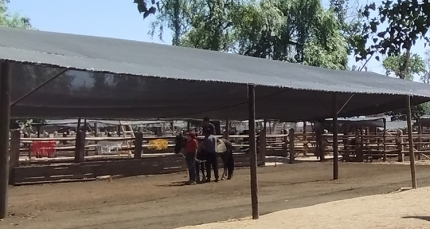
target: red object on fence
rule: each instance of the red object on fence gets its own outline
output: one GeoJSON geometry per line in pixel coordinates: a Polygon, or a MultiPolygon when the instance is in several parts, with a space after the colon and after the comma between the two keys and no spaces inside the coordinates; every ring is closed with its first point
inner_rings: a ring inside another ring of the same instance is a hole
{"type": "Polygon", "coordinates": [[[30,152],[31,156],[42,157],[51,157],[55,152],[56,141],[34,141],[33,143],[32,141],[30,148],[30,152]]]}

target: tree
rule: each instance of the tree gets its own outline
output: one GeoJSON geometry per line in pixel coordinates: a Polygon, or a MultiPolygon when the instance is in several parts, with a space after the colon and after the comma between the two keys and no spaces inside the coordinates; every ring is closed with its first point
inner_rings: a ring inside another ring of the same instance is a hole
{"type": "MultiPolygon", "coordinates": [[[[13,87],[16,89],[22,89],[26,92],[34,88],[36,84],[41,80],[45,81],[47,79],[38,79],[38,82],[36,82],[36,76],[50,76],[50,73],[54,73],[56,70],[50,70],[42,69],[36,66],[22,66],[14,65],[13,71],[25,78],[21,83],[13,87]]],[[[16,13],[11,13],[6,5],[11,1],[7,0],[0,0],[0,26],[4,26],[13,28],[30,29],[32,28],[29,18],[20,15],[16,13]]],[[[30,127],[35,123],[45,123],[44,119],[11,119],[11,128],[15,128],[17,127],[21,128],[30,127]]],[[[63,85],[63,84],[61,79],[53,82],[54,86],[63,85]]],[[[20,95],[17,96],[14,91],[15,97],[19,97],[20,95]]],[[[65,89],[63,86],[61,90],[65,89]]]]}
{"type": "Polygon", "coordinates": [[[346,25],[346,19],[342,19],[342,27],[335,14],[334,9],[326,10],[322,7],[320,0],[264,0],[258,1],[250,0],[246,1],[236,0],[195,0],[191,1],[177,0],[164,0],[160,5],[160,10],[155,14],[156,18],[152,25],[151,35],[155,34],[157,29],[161,37],[163,29],[167,28],[173,30],[173,37],[172,44],[190,47],[220,51],[233,52],[243,55],[304,64],[335,69],[346,69],[348,52],[352,44],[348,41],[351,37],[350,30],[346,25]],[[338,29],[344,28],[345,34],[338,29]]]}
{"type": "Polygon", "coordinates": [[[426,69],[424,61],[419,55],[415,54],[411,55],[407,57],[406,54],[400,54],[402,55],[390,56],[383,60],[383,67],[384,67],[386,71],[386,75],[389,76],[393,74],[400,79],[413,80],[415,75],[421,75],[425,73],[426,69]],[[406,58],[410,58],[409,59],[408,62],[409,62],[407,66],[405,72],[402,68],[401,70],[403,64],[404,64],[406,58]]]}
{"type": "Polygon", "coordinates": [[[209,1],[195,0],[190,6],[187,15],[188,15],[189,29],[181,39],[180,44],[202,49],[218,51],[229,51],[232,41],[232,23],[231,18],[234,14],[234,12],[240,5],[239,1],[235,0],[207,0],[209,1]]]}
{"type": "MultiPolygon", "coordinates": [[[[157,16],[155,20],[151,24],[151,29],[149,33],[152,38],[158,30],[158,36],[161,41],[163,36],[164,28],[167,24],[167,28],[173,31],[172,41],[172,45],[179,45],[180,39],[189,28],[189,19],[193,10],[193,8],[189,6],[192,5],[192,1],[178,0],[164,0],[160,7],[160,2],[156,2],[157,9],[158,9],[157,13],[152,13],[157,16]]],[[[145,19],[145,12],[144,17],[145,19]]]]}
{"type": "Polygon", "coordinates": [[[143,14],[143,19],[147,18],[150,14],[155,14],[157,10],[157,7],[159,10],[159,1],[153,0],[149,1],[143,0],[134,0],[134,3],[137,4],[137,8],[139,12],[139,13],[143,14]]]}
{"type": "Polygon", "coordinates": [[[416,0],[406,1],[396,0],[398,1],[384,0],[378,7],[373,3],[366,5],[362,13],[369,20],[364,27],[364,36],[357,42],[357,46],[355,52],[357,60],[362,60],[374,55],[379,60],[379,56],[387,54],[389,56],[402,54],[402,50],[409,52],[418,39],[425,39],[428,43],[428,29],[430,25],[430,4],[428,0],[420,1],[416,0]],[[366,48],[368,39],[372,40],[373,44],[366,48]],[[371,16],[372,13],[376,13],[376,16],[371,16]]]}
{"type": "MultiPolygon", "coordinates": [[[[322,37],[318,37],[318,35],[314,34],[309,41],[305,44],[304,49],[304,56],[303,63],[309,65],[314,66],[334,69],[345,70],[347,66],[348,44],[346,39],[336,30],[337,26],[328,29],[326,26],[326,30],[322,37]]],[[[321,13],[320,23],[326,25],[336,25],[336,22],[331,11],[326,11],[321,13]]]]}
{"type": "Polygon", "coordinates": [[[339,24],[339,28],[343,37],[345,38],[348,43],[348,54],[352,54],[355,47],[357,41],[363,36],[362,31],[362,27],[364,23],[364,19],[360,11],[362,7],[359,0],[330,0],[330,8],[333,12],[336,19],[339,24]]]}
{"type": "Polygon", "coordinates": [[[22,28],[27,29],[31,28],[30,18],[24,17],[16,13],[12,13],[8,11],[7,4],[11,1],[9,0],[0,0],[0,26],[4,26],[14,28],[22,28]]]}
{"type": "MultiPolygon", "coordinates": [[[[397,0],[399,1],[384,0],[378,6],[374,2],[365,6],[362,14],[366,17],[367,22],[363,28],[364,37],[358,39],[355,51],[356,60],[368,59],[375,55],[375,59],[380,60],[380,55],[388,55],[390,59],[384,61],[386,66],[390,67],[390,71],[396,74],[399,78],[406,79],[410,78],[413,70],[416,66],[416,61],[418,59],[411,54],[411,49],[416,43],[417,39],[424,39],[428,44],[428,29],[430,25],[430,4],[428,0],[420,1],[416,0],[406,1],[397,0]],[[366,44],[369,39],[373,43],[370,45],[366,44]]],[[[427,104],[412,107],[412,114],[415,120],[426,113],[427,104]]],[[[401,119],[404,119],[404,110],[393,113],[401,119]]],[[[420,65],[418,69],[423,68],[420,65]]]]}
{"type": "Polygon", "coordinates": [[[345,69],[347,65],[347,45],[344,39],[339,32],[339,25],[335,18],[332,10],[324,10],[319,0],[309,0],[303,1],[297,0],[289,1],[285,0],[273,1],[263,1],[242,6],[242,10],[236,11],[237,15],[233,21],[235,34],[235,46],[239,54],[284,61],[307,64],[308,65],[338,69],[345,69]]]}
{"type": "MultiPolygon", "coordinates": [[[[394,55],[388,57],[383,61],[383,65],[386,70],[386,75],[389,76],[393,74],[397,77],[404,80],[413,80],[414,76],[426,74],[426,70],[424,61],[419,55],[415,54],[411,54],[403,53],[404,54],[394,56],[394,55]],[[407,63],[406,65],[403,63],[407,63]]],[[[417,121],[424,115],[428,113],[429,108],[427,103],[417,105],[411,107],[411,111],[412,119],[417,121]]],[[[406,109],[399,109],[401,110],[387,112],[386,115],[391,115],[393,120],[406,120],[406,109]]]]}
{"type": "Polygon", "coordinates": [[[425,54],[425,58],[424,63],[425,61],[425,75],[424,73],[421,77],[421,81],[425,83],[430,84],[430,50],[426,50],[425,54]]]}

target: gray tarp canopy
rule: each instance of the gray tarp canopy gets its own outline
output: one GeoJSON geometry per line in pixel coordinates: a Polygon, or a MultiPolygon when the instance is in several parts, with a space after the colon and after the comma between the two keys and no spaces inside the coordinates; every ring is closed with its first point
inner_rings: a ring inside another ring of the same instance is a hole
{"type": "Polygon", "coordinates": [[[338,92],[338,103],[340,108],[351,95],[355,94],[339,115],[350,116],[372,114],[405,107],[405,95],[412,95],[412,105],[429,101],[430,93],[430,85],[400,80],[366,72],[337,71],[333,70],[218,52],[125,40],[28,30],[13,29],[0,27],[0,60],[12,60],[12,102],[65,68],[69,70],[27,98],[12,107],[12,117],[33,117],[56,118],[74,117],[135,118],[199,118],[206,116],[216,119],[225,119],[228,113],[231,119],[243,120],[248,118],[247,107],[247,84],[256,84],[256,118],[268,118],[288,121],[305,120],[332,117],[326,107],[332,107],[332,92],[338,92]]]}

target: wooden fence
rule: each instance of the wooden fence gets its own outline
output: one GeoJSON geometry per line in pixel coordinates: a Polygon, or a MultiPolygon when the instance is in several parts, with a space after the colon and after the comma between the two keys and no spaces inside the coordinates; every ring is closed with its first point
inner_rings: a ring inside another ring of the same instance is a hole
{"type": "MultiPolygon", "coordinates": [[[[372,134],[356,135],[338,134],[338,145],[339,153],[344,161],[356,161],[360,162],[377,160],[379,159],[385,161],[395,159],[400,162],[404,161],[409,155],[409,144],[407,132],[398,130],[400,131],[372,134]]],[[[292,150],[295,157],[300,156],[319,156],[332,154],[333,134],[322,134],[318,143],[318,138],[315,133],[296,133],[292,130],[288,139],[284,144],[284,150],[280,151],[272,151],[268,150],[266,153],[267,156],[289,156],[292,150]]],[[[430,134],[420,134],[413,132],[413,143],[415,154],[418,160],[425,159],[430,159],[430,134]]]]}
{"type": "MultiPolygon", "coordinates": [[[[160,151],[148,149],[149,141],[161,138],[154,136],[145,136],[137,133],[135,138],[113,137],[86,137],[82,135],[78,137],[48,138],[21,138],[19,131],[14,131],[11,136],[10,173],[10,183],[15,185],[51,182],[93,180],[101,176],[126,176],[171,173],[185,171],[185,164],[182,156],[173,154],[174,137],[161,137],[168,141],[168,148],[160,151]],[[53,141],[57,143],[55,149],[57,154],[52,158],[34,158],[29,155],[29,145],[35,141],[53,141]],[[133,142],[130,144],[124,144],[118,155],[97,155],[95,148],[99,141],[133,142]]],[[[355,161],[392,160],[403,161],[407,158],[409,153],[407,135],[401,131],[361,135],[339,134],[339,153],[343,161],[355,161]]],[[[324,156],[331,154],[333,139],[332,134],[300,133],[295,133],[292,128],[288,134],[268,135],[262,130],[257,139],[258,162],[260,166],[265,164],[265,156],[277,156],[288,157],[292,164],[297,156],[316,156],[324,160],[324,156]]],[[[233,135],[228,137],[237,149],[235,156],[236,166],[249,166],[249,158],[247,152],[248,144],[246,135],[233,135]]],[[[415,153],[418,159],[430,159],[430,134],[423,134],[413,133],[413,142],[415,153]]]]}
{"type": "MultiPolygon", "coordinates": [[[[11,136],[10,171],[10,184],[14,185],[44,183],[68,181],[78,181],[93,180],[101,176],[127,176],[172,173],[184,171],[186,166],[182,155],[177,155],[173,153],[173,136],[169,137],[162,137],[168,141],[168,148],[161,151],[147,149],[150,140],[159,139],[161,137],[150,136],[145,136],[137,133],[135,138],[113,137],[85,137],[85,135],[81,135],[77,137],[47,138],[21,138],[19,131],[14,131],[11,136]],[[30,144],[36,141],[40,142],[47,141],[54,141],[57,143],[55,147],[56,153],[52,158],[38,158],[30,155],[30,144]],[[127,142],[132,141],[132,144],[123,144],[118,154],[110,155],[97,155],[95,148],[99,141],[127,142]],[[78,144],[73,145],[74,141],[78,144]]],[[[235,154],[235,165],[239,167],[245,166],[249,166],[249,157],[246,152],[249,145],[242,140],[249,136],[239,135],[229,137],[237,140],[234,144],[238,150],[235,154]]],[[[263,151],[258,150],[258,165],[262,167],[265,163],[264,149],[263,151]]]]}

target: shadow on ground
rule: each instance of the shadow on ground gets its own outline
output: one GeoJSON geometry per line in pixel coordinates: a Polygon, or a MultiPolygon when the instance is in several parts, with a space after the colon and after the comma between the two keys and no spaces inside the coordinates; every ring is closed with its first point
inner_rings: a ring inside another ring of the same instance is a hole
{"type": "Polygon", "coordinates": [[[430,216],[406,216],[401,218],[408,219],[418,219],[430,222],[430,216]]]}

